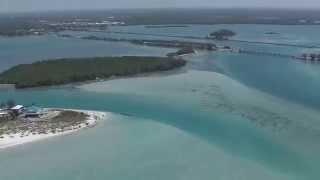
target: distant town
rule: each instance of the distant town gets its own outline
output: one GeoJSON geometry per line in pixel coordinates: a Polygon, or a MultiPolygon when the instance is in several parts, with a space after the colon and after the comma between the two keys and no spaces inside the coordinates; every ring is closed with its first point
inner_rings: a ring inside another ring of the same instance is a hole
{"type": "Polygon", "coordinates": [[[108,17],[104,20],[101,20],[97,21],[86,19],[75,19],[67,21],[60,21],[40,20],[36,21],[29,24],[27,24],[16,22],[12,22],[12,24],[6,24],[9,26],[4,26],[0,31],[0,35],[5,36],[15,36],[38,35],[42,35],[50,33],[54,33],[64,31],[78,31],[101,30],[105,30],[110,26],[121,25],[125,25],[125,23],[123,22],[113,20],[113,17],[108,17]]]}
{"type": "Polygon", "coordinates": [[[0,17],[0,36],[14,36],[39,35],[70,30],[71,31],[104,30],[111,26],[140,25],[145,25],[146,28],[181,28],[188,27],[188,24],[270,24],[293,25],[316,25],[320,24],[320,17],[317,11],[308,10],[302,11],[286,10],[264,9],[259,10],[241,9],[150,9],[145,9],[142,14],[140,10],[120,10],[98,11],[85,11],[61,12],[47,12],[34,14],[30,13],[4,14],[0,17]],[[248,17],[248,13],[253,14],[248,17]]]}

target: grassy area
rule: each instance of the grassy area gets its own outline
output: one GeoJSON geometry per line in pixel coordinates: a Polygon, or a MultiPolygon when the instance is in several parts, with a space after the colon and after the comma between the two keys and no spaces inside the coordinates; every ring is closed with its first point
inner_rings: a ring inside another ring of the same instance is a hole
{"type": "Polygon", "coordinates": [[[52,119],[51,122],[58,123],[63,122],[61,123],[66,123],[81,122],[85,122],[85,121],[88,117],[88,115],[80,112],[70,111],[62,111],[60,114],[52,119]]]}
{"type": "Polygon", "coordinates": [[[142,73],[149,72],[170,70],[185,65],[185,60],[162,57],[143,57],[127,56],[125,57],[108,57],[86,58],[63,59],[42,61],[31,64],[24,64],[16,66],[0,74],[0,84],[15,84],[17,88],[23,88],[45,86],[67,84],[67,83],[80,82],[89,80],[102,79],[114,76],[127,76],[142,73]]]}

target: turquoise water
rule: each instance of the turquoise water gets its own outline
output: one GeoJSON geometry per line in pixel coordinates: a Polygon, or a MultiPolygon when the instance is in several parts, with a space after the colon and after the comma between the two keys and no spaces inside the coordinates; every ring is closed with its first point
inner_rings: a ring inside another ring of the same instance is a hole
{"type": "MultiPolygon", "coordinates": [[[[198,52],[198,54],[186,57],[189,61],[188,66],[176,72],[157,74],[146,77],[123,79],[67,87],[10,91],[0,91],[0,100],[6,100],[12,98],[21,103],[28,104],[35,103],[41,106],[86,109],[113,112],[109,119],[100,123],[97,128],[86,130],[74,135],[55,138],[42,142],[38,142],[0,151],[0,179],[16,180],[21,178],[28,179],[191,179],[291,179],[316,179],[320,176],[318,169],[320,160],[318,140],[320,136],[320,127],[319,114],[320,96],[317,92],[320,88],[320,65],[300,63],[289,59],[221,53],[198,52]]],[[[104,55],[164,55],[172,50],[136,46],[120,43],[111,43],[57,38],[53,36],[0,39],[0,59],[12,58],[12,61],[2,61],[4,69],[21,62],[31,62],[38,59],[58,57],[104,55]]],[[[319,26],[277,26],[239,25],[229,26],[191,26],[186,28],[146,29],[142,26],[124,27],[116,30],[204,36],[215,28],[228,27],[237,31],[236,39],[265,40],[277,42],[294,42],[304,44],[317,44],[320,40],[316,35],[319,26]],[[281,34],[266,38],[264,32],[275,31],[281,34]]],[[[234,46],[297,54],[309,50],[300,48],[278,47],[267,45],[250,45],[234,42],[234,46]]]]}
{"type": "Polygon", "coordinates": [[[77,39],[72,40],[68,39],[59,38],[54,35],[49,35],[47,36],[34,36],[14,38],[10,38],[0,37],[0,56],[1,62],[0,71],[7,69],[12,66],[21,63],[30,63],[35,61],[67,57],[81,57],[104,56],[114,56],[137,55],[145,56],[151,54],[159,56],[164,56],[170,51],[164,48],[140,47],[136,47],[132,45],[120,43],[98,42],[89,41],[77,39]]]}

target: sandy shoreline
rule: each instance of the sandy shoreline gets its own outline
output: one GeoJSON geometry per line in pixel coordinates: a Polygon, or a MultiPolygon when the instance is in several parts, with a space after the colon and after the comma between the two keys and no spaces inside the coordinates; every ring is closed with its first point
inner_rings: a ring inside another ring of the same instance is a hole
{"type": "Polygon", "coordinates": [[[83,129],[88,128],[94,127],[97,123],[98,121],[109,118],[108,117],[108,113],[104,112],[94,111],[81,110],[71,109],[64,109],[51,108],[46,110],[50,110],[54,109],[61,110],[70,110],[78,112],[82,112],[90,116],[87,118],[86,123],[81,124],[81,128],[69,127],[71,128],[62,132],[51,133],[43,134],[38,134],[26,133],[29,135],[19,133],[7,135],[7,134],[2,136],[4,137],[0,140],[0,149],[3,149],[11,147],[28,143],[46,139],[52,137],[65,135],[74,133],[83,129]]]}

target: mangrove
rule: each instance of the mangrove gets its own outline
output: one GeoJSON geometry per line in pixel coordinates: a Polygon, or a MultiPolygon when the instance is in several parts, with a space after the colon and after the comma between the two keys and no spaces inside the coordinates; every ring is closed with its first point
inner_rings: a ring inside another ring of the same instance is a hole
{"type": "Polygon", "coordinates": [[[180,58],[160,57],[150,57],[126,56],[121,57],[105,57],[83,58],[75,58],[51,60],[41,61],[30,64],[23,64],[15,66],[0,74],[0,84],[14,84],[16,88],[24,88],[45,86],[60,85],[77,82],[89,81],[90,80],[105,79],[114,76],[127,76],[150,72],[163,71],[171,70],[185,65],[186,61],[180,58]]]}

